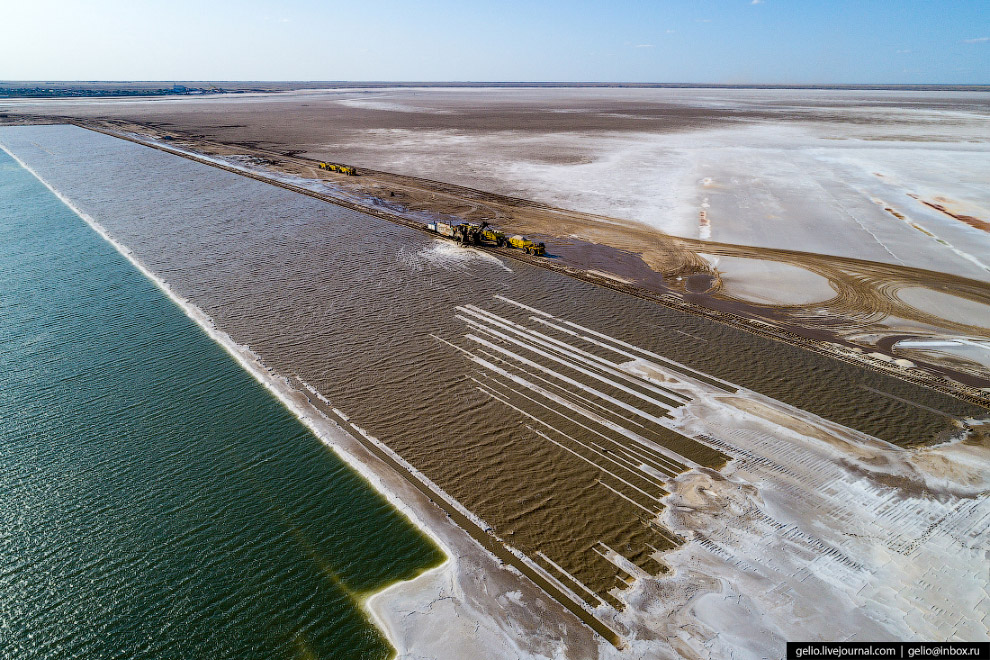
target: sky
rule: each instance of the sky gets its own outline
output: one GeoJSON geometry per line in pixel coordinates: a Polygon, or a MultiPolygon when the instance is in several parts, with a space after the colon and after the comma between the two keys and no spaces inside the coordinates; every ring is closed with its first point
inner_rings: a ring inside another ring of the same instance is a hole
{"type": "Polygon", "coordinates": [[[0,46],[0,80],[241,80],[558,81],[821,84],[931,83],[954,84],[990,84],[990,0],[571,0],[470,2],[441,0],[396,1],[390,0],[176,0],[153,2],[141,0],[3,0],[0,46]]]}

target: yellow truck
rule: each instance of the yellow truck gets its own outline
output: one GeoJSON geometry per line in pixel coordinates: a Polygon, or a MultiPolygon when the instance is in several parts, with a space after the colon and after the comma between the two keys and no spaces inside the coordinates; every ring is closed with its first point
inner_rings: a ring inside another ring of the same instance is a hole
{"type": "Polygon", "coordinates": [[[515,248],[523,250],[528,254],[532,254],[538,256],[545,256],[545,244],[541,242],[540,243],[536,243],[520,235],[514,235],[508,239],[508,244],[515,248]]]}

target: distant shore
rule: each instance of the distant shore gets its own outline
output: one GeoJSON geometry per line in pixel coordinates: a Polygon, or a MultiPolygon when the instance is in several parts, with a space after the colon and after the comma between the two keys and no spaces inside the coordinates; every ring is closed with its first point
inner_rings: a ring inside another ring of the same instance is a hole
{"type": "Polygon", "coordinates": [[[982,84],[967,85],[930,83],[924,84],[783,84],[761,83],[741,84],[689,82],[521,81],[16,81],[0,81],[0,99],[31,98],[172,96],[189,96],[207,94],[250,93],[270,93],[303,90],[340,89],[427,88],[530,88],[534,89],[579,88],[671,89],[810,90],[958,92],[990,92],[990,85],[982,84]]]}

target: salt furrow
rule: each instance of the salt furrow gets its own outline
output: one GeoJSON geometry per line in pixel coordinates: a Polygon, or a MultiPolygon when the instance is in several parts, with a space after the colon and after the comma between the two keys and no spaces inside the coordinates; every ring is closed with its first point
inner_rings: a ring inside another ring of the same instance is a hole
{"type": "MultiPolygon", "coordinates": [[[[622,423],[638,427],[645,430],[647,429],[646,424],[639,422],[587,397],[566,388],[565,386],[533,373],[527,372],[529,376],[534,378],[547,385],[555,390],[560,392],[563,396],[574,399],[581,403],[585,404],[594,408],[621,421],[622,423]]],[[[510,364],[509,362],[491,354],[486,352],[486,354],[499,360],[505,364],[510,364]]]]}
{"type": "Polygon", "coordinates": [[[604,554],[599,553],[618,568],[623,571],[633,576],[641,579],[645,579],[651,577],[635,564],[600,540],[598,544],[607,550],[604,554]]]}
{"type": "Polygon", "coordinates": [[[482,366],[495,372],[575,412],[599,424],[663,454],[687,467],[699,467],[695,462],[680,456],[674,452],[653,442],[582,407],[573,404],[545,389],[509,372],[482,358],[472,355],[471,359],[482,366]]]}
{"type": "MultiPolygon", "coordinates": [[[[986,617],[968,615],[990,605],[986,589],[977,589],[976,568],[990,542],[990,508],[985,497],[920,496],[890,484],[917,479],[917,465],[894,469],[917,454],[747,391],[726,393],[721,381],[696,372],[676,373],[672,378],[682,403],[660,424],[618,406],[581,382],[589,369],[606,392],[630,400],[610,387],[644,381],[661,384],[677,364],[609,336],[519,304],[543,333],[516,321],[516,315],[506,309],[504,317],[469,304],[456,312],[470,330],[464,337],[478,346],[477,353],[503,373],[481,364],[482,381],[494,383],[489,392],[503,392],[501,400],[534,421],[525,429],[602,470],[602,494],[631,505],[631,514],[682,549],[651,555],[675,569],[664,577],[649,577],[619,560],[616,569],[635,578],[629,586],[609,590],[609,595],[630,605],[617,617],[632,627],[641,617],[670,622],[667,639],[688,639],[702,657],[738,650],[746,657],[763,657],[769,650],[750,641],[775,636],[779,639],[833,624],[864,635],[913,639],[987,638],[986,617]],[[643,421],[643,437],[652,430],[673,429],[729,457],[725,480],[706,470],[692,470],[667,477],[636,457],[652,448],[591,416],[613,407],[610,417],[628,432],[631,428],[624,415],[643,421]],[[634,483],[660,481],[671,494],[664,508],[652,515],[649,501],[609,475],[604,466],[634,483]],[[540,419],[545,410],[595,432],[594,438],[568,436],[540,419]],[[714,579],[737,600],[731,608],[710,584],[714,579]],[[608,350],[631,361],[619,364],[593,353],[608,350]],[[805,613],[802,604],[820,601],[824,593],[828,602],[805,613]],[[659,587],[674,597],[648,601],[659,587]],[[567,366],[571,380],[560,379],[556,365],[567,366]],[[612,365],[636,380],[613,378],[612,365]],[[702,482],[706,486],[693,490],[685,485],[702,482]]],[[[594,550],[606,560],[614,556],[605,543],[594,550]]]]}
{"type": "Polygon", "coordinates": [[[664,474],[641,461],[638,463],[630,458],[621,448],[615,450],[604,447],[593,442],[589,442],[587,445],[598,453],[608,452],[613,460],[619,462],[629,470],[642,473],[652,479],[663,480],[672,475],[664,474]]]}
{"type": "MultiPolygon", "coordinates": [[[[560,332],[580,339],[594,345],[604,348],[629,359],[629,360],[638,362],[643,360],[642,356],[631,353],[589,337],[582,335],[577,332],[563,327],[543,318],[530,316],[530,320],[540,323],[560,332]]],[[[681,394],[673,391],[667,391],[672,395],[678,396],[687,400],[688,398],[681,394]]],[[[664,369],[660,365],[648,363],[660,370],[664,369]]],[[[617,366],[622,366],[615,363],[611,363],[617,366]]]]}
{"type": "Polygon", "coordinates": [[[662,419],[612,397],[607,394],[536,363],[532,361],[473,334],[466,334],[466,338],[487,347],[530,367],[553,376],[615,405],[631,413],[639,416],[658,425],[662,425],[662,419]]]}
{"type": "Polygon", "coordinates": [[[567,578],[577,586],[585,593],[599,603],[603,603],[595,593],[569,572],[567,571],[540,551],[536,551],[535,556],[541,559],[551,566],[567,578]]]}
{"type": "Polygon", "coordinates": [[[531,307],[519,302],[497,294],[494,298],[526,310],[533,313],[553,318],[552,314],[531,307]]]}
{"type": "MultiPolygon", "coordinates": [[[[609,437],[565,415],[558,410],[546,407],[552,412],[561,416],[575,424],[611,442],[617,446],[643,457],[665,472],[672,475],[683,471],[684,466],[650,447],[641,444],[630,446],[619,442],[614,438],[609,437]]],[[[507,360],[504,355],[496,355],[482,349],[478,351],[494,361],[503,364],[508,368],[519,370],[528,377],[537,379],[566,394],[583,400],[587,399],[567,390],[562,386],[523,369],[519,365],[507,360]]],[[[610,415],[623,420],[628,420],[624,416],[611,409],[606,409],[610,415]]],[[[649,435],[653,432],[644,424],[632,423],[649,435]]],[[[595,404],[597,408],[605,408],[603,406],[595,404]]],[[[535,402],[542,406],[539,402],[535,402]]]]}
{"type": "Polygon", "coordinates": [[[669,359],[647,350],[638,347],[618,339],[576,324],[570,321],[562,321],[568,325],[601,338],[660,361],[661,365],[666,364],[677,368],[678,371],[692,377],[701,377],[702,379],[714,381],[723,385],[733,391],[737,389],[737,386],[723,380],[707,374],[703,374],[680,363],[669,359]]]}
{"type": "Polygon", "coordinates": [[[596,482],[621,498],[646,512],[650,515],[656,515],[656,511],[647,508],[634,501],[617,490],[600,480],[596,482]]]}
{"type": "MultiPolygon", "coordinates": [[[[573,327],[638,352],[643,355],[647,355],[675,368],[678,373],[692,377],[700,377],[703,381],[708,380],[723,384],[728,391],[735,391],[739,389],[734,385],[716,377],[700,373],[682,364],[615,338],[579,325],[569,321],[565,321],[561,319],[561,321],[573,327]]],[[[497,294],[495,298],[544,317],[551,319],[557,319],[551,314],[497,294]]],[[[589,342],[630,357],[632,359],[639,359],[638,356],[628,354],[612,346],[555,326],[555,328],[582,338],[589,342]]],[[[545,319],[531,317],[531,320],[547,323],[545,319]]]]}
{"type": "Polygon", "coordinates": [[[615,363],[561,341],[472,305],[466,305],[467,308],[503,324],[520,336],[570,357],[573,360],[582,361],[611,375],[622,379],[644,389],[652,392],[666,399],[671,396],[686,399],[683,395],[678,394],[652,384],[627,372],[620,370],[619,365],[615,363]]]}
{"type": "MultiPolygon", "coordinates": [[[[538,354],[560,364],[634,396],[646,402],[668,410],[673,410],[675,406],[655,399],[574,364],[523,342],[492,329],[479,322],[456,314],[455,317],[467,323],[473,327],[482,329],[492,335],[538,354]]],[[[582,361],[588,366],[596,366],[586,361],[582,361]]],[[[496,323],[501,327],[504,325],[496,323]]]]}
{"type": "MultiPolygon", "coordinates": [[[[533,403],[612,444],[617,448],[633,454],[651,462],[658,470],[671,477],[683,471],[684,467],[660,454],[652,454],[646,451],[647,448],[640,445],[629,446],[567,415],[558,409],[553,408],[519,391],[508,388],[514,394],[533,403]]],[[[497,356],[481,351],[481,353],[494,360],[507,364],[509,364],[497,356]]],[[[542,421],[542,423],[546,426],[567,437],[567,434],[542,421]]],[[[485,374],[485,376],[505,387],[505,386],[491,376],[485,374]]],[[[532,374],[527,374],[534,378],[532,374]]],[[[660,482],[661,487],[664,482],[660,482]]]]}

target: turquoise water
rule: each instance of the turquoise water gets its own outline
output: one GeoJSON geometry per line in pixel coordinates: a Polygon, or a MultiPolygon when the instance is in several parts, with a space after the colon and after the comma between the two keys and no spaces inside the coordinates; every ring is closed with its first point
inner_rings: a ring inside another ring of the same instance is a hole
{"type": "Polygon", "coordinates": [[[389,655],[389,645],[358,609],[361,598],[391,582],[410,578],[443,559],[440,551],[305,428],[144,277],[25,170],[0,151],[0,658],[377,658],[389,655]]]}

